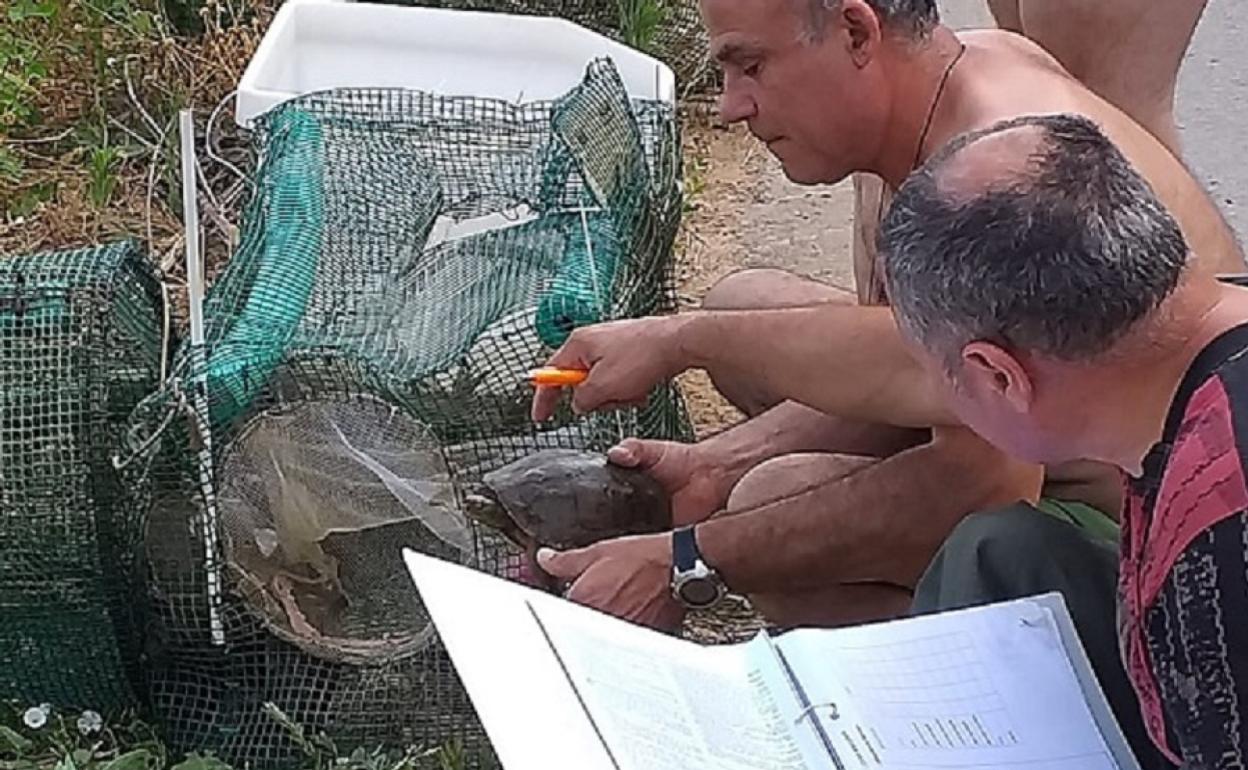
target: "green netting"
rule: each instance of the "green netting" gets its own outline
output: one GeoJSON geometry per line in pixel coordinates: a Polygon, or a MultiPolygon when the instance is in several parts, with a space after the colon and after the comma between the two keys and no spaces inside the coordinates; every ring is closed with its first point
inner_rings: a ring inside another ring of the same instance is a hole
{"type": "Polygon", "coordinates": [[[701,19],[697,0],[380,0],[388,4],[438,7],[557,17],[564,18],[654,56],[672,68],[682,93],[708,88],[717,74],[708,56],[708,39],[701,19]]]}
{"type": "Polygon", "coordinates": [[[0,699],[111,711],[135,705],[135,675],[141,652],[135,597],[141,594],[137,519],[126,505],[112,458],[130,411],[159,384],[161,300],[159,285],[134,243],[122,243],[107,247],[0,259],[0,699]]]}
{"type": "Polygon", "coordinates": [[[438,745],[457,739],[489,755],[471,708],[400,561],[406,546],[514,577],[521,562],[496,536],[466,521],[460,509],[462,489],[483,473],[544,447],[605,449],[625,435],[689,438],[682,404],[671,386],[658,387],[645,407],[576,419],[566,409],[545,426],[531,424],[527,376],[576,325],[672,310],[671,249],[681,209],[679,135],[671,105],[630,99],[609,61],[590,65],[583,83],[557,102],[520,104],[392,90],[333,91],[296,99],[264,117],[255,136],[261,159],[240,248],[205,300],[206,346],[180,349],[169,385],[135,409],[126,442],[127,478],[135,509],[146,513],[146,554],[151,570],[147,683],[156,715],[176,748],[206,750],[259,767],[281,764],[297,755],[289,737],[262,710],[271,701],[308,730],[324,731],[341,744],[438,745]]]}

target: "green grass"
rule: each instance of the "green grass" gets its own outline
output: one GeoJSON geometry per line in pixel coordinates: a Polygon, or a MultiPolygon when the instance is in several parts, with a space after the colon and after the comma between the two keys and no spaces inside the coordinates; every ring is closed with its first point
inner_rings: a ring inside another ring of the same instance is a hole
{"type": "Polygon", "coordinates": [[[667,19],[667,10],[662,0],[616,0],[618,10],[620,35],[626,44],[636,49],[653,53],[657,34],[667,19]]]}

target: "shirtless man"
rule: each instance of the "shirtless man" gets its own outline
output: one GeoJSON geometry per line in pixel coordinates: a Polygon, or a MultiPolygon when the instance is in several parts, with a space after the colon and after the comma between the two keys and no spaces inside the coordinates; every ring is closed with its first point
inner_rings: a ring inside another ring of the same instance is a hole
{"type": "MultiPolygon", "coordinates": [[[[1025,35],[1050,53],[1078,81],[1125,113],[1165,144],[1176,156],[1180,156],[1180,139],[1173,112],[1178,78],[1183,59],[1208,0],[1096,0],[986,0],[999,28],[1025,35]]],[[[881,212],[886,211],[889,197],[880,178],[866,174],[854,174],[855,218],[854,260],[857,268],[874,262],[874,242],[881,212]]]]}
{"type": "MultiPolygon", "coordinates": [[[[778,625],[840,624],[905,612],[913,586],[949,530],[968,513],[1038,496],[1042,469],[1015,464],[963,429],[935,429],[930,440],[876,424],[928,425],[907,420],[907,403],[931,401],[898,338],[888,309],[856,306],[827,287],[773,271],[747,271],[727,278],[707,295],[702,312],[579,329],[551,363],[591,369],[589,379],[574,391],[573,407],[583,411],[638,401],[656,381],[692,367],[707,368],[718,388],[751,417],[744,424],[695,445],[629,440],[611,454],[617,462],[645,467],[673,492],[678,526],[700,522],[695,535],[705,563],[778,625]],[[894,375],[863,380],[856,361],[894,361],[894,375]],[[810,310],[760,310],[814,304],[810,310]]],[[[745,121],[798,183],[838,182],[854,171],[874,172],[896,187],[916,165],[957,134],[1025,114],[1070,112],[1091,117],[1136,165],[1180,223],[1202,269],[1240,273],[1244,260],[1224,219],[1190,173],[1149,133],[1069,76],[1054,59],[1026,38],[991,29],[957,35],[938,23],[932,0],[842,0],[828,8],[819,0],[703,0],[704,16],[726,79],[721,109],[727,121],[745,121]]],[[[603,542],[583,551],[547,555],[546,568],[573,582],[570,597],[613,613],[658,626],[674,627],[684,612],[672,593],[672,534],[603,542]]],[[[1081,464],[1046,469],[1043,493],[1052,500],[1086,502],[1101,512],[1119,510],[1119,481],[1102,467],[1081,464]]],[[[1067,504],[1075,518],[1116,538],[1112,517],[1067,504]]],[[[534,400],[534,418],[547,418],[561,394],[543,389],[534,400]]]]}
{"type": "MultiPolygon", "coordinates": [[[[610,453],[616,462],[644,467],[673,493],[677,533],[610,540],[576,551],[540,554],[544,568],[570,582],[570,598],[639,622],[673,629],[687,606],[716,597],[718,583],[744,594],[774,623],[784,626],[850,623],[907,612],[914,585],[949,532],[970,513],[1037,499],[1042,478],[1049,509],[1116,548],[1120,484],[1113,470],[1085,463],[1044,469],[1012,462],[962,427],[902,432],[877,423],[926,428],[938,396],[902,343],[889,308],[857,305],[827,287],[773,271],[748,271],[727,278],[708,294],[701,312],[619,322],[577,330],[550,363],[590,369],[589,378],[572,392],[574,409],[588,411],[642,400],[656,382],[690,368],[706,368],[720,390],[751,416],[744,424],[695,445],[630,440],[610,453]],[[686,560],[691,540],[710,574],[672,568],[686,560]],[[702,589],[676,600],[675,584],[702,589]]],[[[821,0],[702,0],[703,13],[725,77],[721,109],[727,121],[745,121],[798,183],[834,183],[857,171],[876,173],[894,188],[920,163],[956,135],[1025,114],[1071,113],[1092,118],[1133,163],[1178,221],[1203,271],[1243,272],[1243,257],[1218,210],[1183,165],[1147,131],[1075,80],[1045,51],[1024,37],[992,29],[957,34],[939,25],[933,0],[841,0],[826,8],[821,0]]],[[[534,400],[534,418],[545,419],[560,397],[559,391],[541,390],[534,400]]],[[[1116,573],[1093,574],[1087,593],[1112,596],[1116,573]]],[[[1120,669],[1100,672],[1107,688],[1131,694],[1120,669]]],[[[1081,619],[1111,627],[1094,638],[1113,638],[1113,614],[1090,612],[1081,619]]]]}

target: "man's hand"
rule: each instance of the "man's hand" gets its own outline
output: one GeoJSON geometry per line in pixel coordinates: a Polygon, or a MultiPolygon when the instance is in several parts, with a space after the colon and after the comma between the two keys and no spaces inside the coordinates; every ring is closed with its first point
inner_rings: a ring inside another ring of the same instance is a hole
{"type": "Polygon", "coordinates": [[[566,597],[579,603],[636,623],[669,632],[679,629],[684,616],[684,607],[671,595],[672,545],[670,532],[654,535],[635,536],[603,541],[585,548],[563,552],[541,549],[536,556],[542,569],[558,579],[571,583],[566,597]]]}
{"type": "MultiPolygon", "coordinates": [[[[679,315],[615,321],[576,329],[547,363],[551,367],[588,370],[588,378],[573,390],[573,411],[578,414],[642,403],[656,384],[683,371],[687,365],[680,359],[677,333],[684,320],[679,315]]],[[[542,386],[537,389],[532,406],[532,417],[535,422],[545,421],[553,415],[561,393],[561,388],[542,386]]]]}
{"type": "Polygon", "coordinates": [[[704,457],[699,445],[665,441],[628,438],[608,451],[608,458],[612,464],[644,471],[659,483],[670,496],[674,528],[705,520],[724,506],[735,482],[726,469],[713,464],[704,457]]]}
{"type": "MultiPolygon", "coordinates": [[[[667,631],[677,630],[683,620],[684,608],[670,595],[672,535],[668,532],[654,535],[635,536],[602,541],[585,548],[564,552],[542,549],[537,555],[539,566],[555,578],[571,583],[567,598],[616,616],[667,631]]],[[[701,458],[696,445],[630,438],[612,448],[607,455],[612,463],[645,471],[671,494],[674,527],[704,520],[722,507],[731,490],[732,480],[721,469],[706,465],[701,458]]]]}

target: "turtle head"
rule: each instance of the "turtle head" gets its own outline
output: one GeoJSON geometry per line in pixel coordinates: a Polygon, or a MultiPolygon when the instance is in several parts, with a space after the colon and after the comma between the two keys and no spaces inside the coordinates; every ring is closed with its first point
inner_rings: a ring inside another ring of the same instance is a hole
{"type": "Polygon", "coordinates": [[[524,546],[527,539],[492,489],[482,483],[466,487],[463,496],[463,513],[469,518],[494,530],[518,545],[524,546]]]}
{"type": "Polygon", "coordinates": [[[496,495],[486,485],[475,484],[465,487],[463,495],[463,511],[466,516],[475,521],[494,527],[500,526],[502,518],[506,518],[506,513],[496,495]]]}

